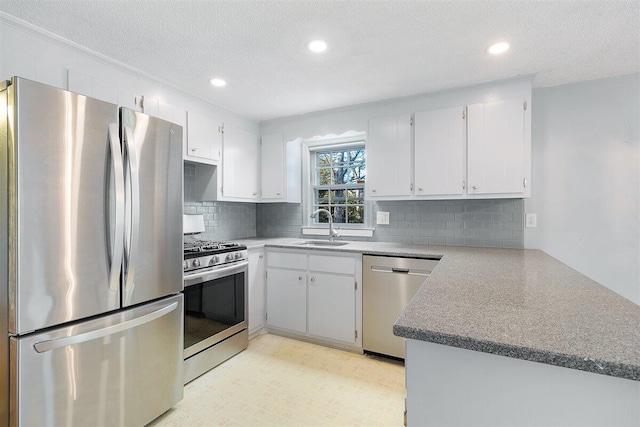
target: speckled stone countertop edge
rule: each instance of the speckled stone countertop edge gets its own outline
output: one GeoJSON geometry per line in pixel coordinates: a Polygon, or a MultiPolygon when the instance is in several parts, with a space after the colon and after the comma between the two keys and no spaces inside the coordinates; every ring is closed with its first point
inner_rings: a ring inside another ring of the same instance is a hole
{"type": "Polygon", "coordinates": [[[396,324],[393,328],[394,335],[406,338],[429,342],[470,350],[524,360],[552,365],[565,368],[573,369],[637,381],[640,381],[640,367],[636,366],[599,360],[591,358],[585,358],[535,349],[479,340],[467,337],[446,334],[398,325],[396,324]]]}

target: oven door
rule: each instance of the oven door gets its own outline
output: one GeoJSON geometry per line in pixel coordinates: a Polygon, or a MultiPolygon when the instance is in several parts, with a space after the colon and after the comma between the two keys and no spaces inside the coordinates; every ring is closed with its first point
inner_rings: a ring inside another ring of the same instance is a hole
{"type": "Polygon", "coordinates": [[[248,263],[248,262],[243,261],[220,267],[184,276],[184,358],[187,358],[247,328],[248,263]]]}

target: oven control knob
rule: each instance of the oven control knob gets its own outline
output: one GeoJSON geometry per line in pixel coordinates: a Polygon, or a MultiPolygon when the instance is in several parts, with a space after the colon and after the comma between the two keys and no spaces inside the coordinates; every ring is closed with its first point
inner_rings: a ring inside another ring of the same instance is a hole
{"type": "Polygon", "coordinates": [[[242,258],[242,254],[241,252],[237,252],[235,255],[235,259],[240,259],[242,258]]]}
{"type": "Polygon", "coordinates": [[[217,256],[213,256],[210,261],[210,265],[214,265],[218,263],[219,263],[219,257],[217,256]]]}
{"type": "Polygon", "coordinates": [[[201,264],[199,259],[195,259],[192,263],[193,267],[200,267],[201,264]]]}
{"type": "Polygon", "coordinates": [[[183,270],[189,269],[188,268],[188,263],[187,261],[183,261],[183,270]]]}
{"type": "Polygon", "coordinates": [[[225,259],[227,262],[235,260],[234,259],[233,253],[232,255],[231,253],[227,255],[225,259]]]}

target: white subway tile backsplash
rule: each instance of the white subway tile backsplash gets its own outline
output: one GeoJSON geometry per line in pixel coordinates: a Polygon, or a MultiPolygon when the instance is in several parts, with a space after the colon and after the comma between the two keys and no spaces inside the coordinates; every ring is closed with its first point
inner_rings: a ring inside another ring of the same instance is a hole
{"type": "MultiPolygon", "coordinates": [[[[348,238],[352,240],[360,240],[437,245],[524,248],[523,199],[497,199],[493,200],[416,201],[386,202],[367,202],[367,208],[370,212],[383,211],[390,213],[390,225],[376,225],[373,238],[348,238]]],[[[256,209],[256,234],[261,237],[292,237],[303,238],[300,228],[303,224],[303,210],[301,204],[271,203],[273,204],[257,204],[256,209]]]]}

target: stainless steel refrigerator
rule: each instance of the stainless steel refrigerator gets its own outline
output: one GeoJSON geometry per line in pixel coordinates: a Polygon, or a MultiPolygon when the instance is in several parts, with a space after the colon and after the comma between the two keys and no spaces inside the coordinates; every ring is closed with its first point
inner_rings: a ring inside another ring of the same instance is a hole
{"type": "Polygon", "coordinates": [[[0,330],[7,331],[0,344],[0,424],[32,426],[85,426],[112,425],[143,426],[182,399],[182,203],[182,127],[129,109],[20,78],[9,81],[0,83],[0,316],[0,330]]]}

